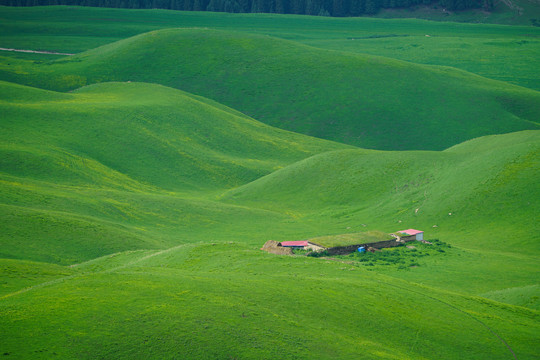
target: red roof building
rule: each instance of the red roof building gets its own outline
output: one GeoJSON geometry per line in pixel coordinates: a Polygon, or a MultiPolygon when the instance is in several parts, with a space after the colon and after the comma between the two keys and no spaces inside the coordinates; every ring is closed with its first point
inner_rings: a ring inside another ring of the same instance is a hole
{"type": "Polygon", "coordinates": [[[416,238],[416,240],[423,240],[423,231],[414,229],[406,229],[408,230],[403,230],[398,232],[404,234],[411,236],[415,236],[416,238]]]}
{"type": "Polygon", "coordinates": [[[308,246],[308,241],[284,241],[279,244],[284,247],[302,247],[308,246]]]}

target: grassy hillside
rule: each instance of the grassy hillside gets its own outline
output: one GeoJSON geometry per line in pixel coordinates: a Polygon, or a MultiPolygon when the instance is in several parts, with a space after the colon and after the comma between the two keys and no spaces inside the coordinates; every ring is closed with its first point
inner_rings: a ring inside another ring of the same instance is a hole
{"type": "MultiPolygon", "coordinates": [[[[413,271],[396,271],[395,267],[377,269],[377,271],[414,282],[479,295],[489,292],[490,288],[499,290],[536,284],[539,247],[538,227],[539,195],[535,180],[539,172],[539,132],[535,131],[485,137],[473,140],[442,152],[386,152],[363,150],[347,150],[326,153],[301,161],[244,186],[228,191],[223,198],[225,202],[291,214],[302,221],[325,224],[322,235],[330,236],[374,230],[393,232],[408,228],[424,229],[426,239],[440,239],[451,244],[455,249],[437,257],[429,256],[416,261],[421,265],[413,271]]],[[[494,299],[509,299],[512,304],[538,306],[538,291],[534,288],[519,295],[521,290],[516,290],[516,298],[496,295],[494,299]]]]}
{"type": "Polygon", "coordinates": [[[514,354],[521,359],[531,359],[537,354],[535,311],[411,284],[367,271],[358,266],[302,257],[281,257],[253,250],[241,244],[220,243],[188,245],[152,253],[119,254],[116,265],[98,270],[99,263],[76,266],[65,280],[3,297],[0,306],[3,322],[0,330],[3,340],[2,351],[16,358],[134,358],[235,358],[412,359],[447,358],[476,359],[480,358],[509,359],[514,354]],[[30,336],[39,327],[41,336],[30,336]]]}
{"type": "Polygon", "coordinates": [[[159,83],[182,89],[211,98],[235,108],[273,126],[318,137],[370,148],[385,149],[443,149],[469,139],[482,135],[538,128],[540,93],[485,79],[453,69],[421,66],[378,57],[322,50],[274,38],[203,29],[169,29],[144,34],[101,47],[72,57],[41,65],[35,65],[25,70],[35,72],[31,76],[12,74],[11,79],[40,87],[65,90],[89,83],[105,81],[139,81],[159,83]]]}
{"type": "Polygon", "coordinates": [[[7,95],[0,102],[4,116],[0,124],[0,185],[2,189],[2,257],[34,260],[66,264],[90,259],[110,253],[132,249],[161,247],[171,243],[186,242],[189,233],[199,240],[228,228],[252,229],[248,224],[267,228],[259,222],[269,217],[280,222],[286,217],[208,202],[203,199],[216,191],[248,182],[307,156],[346,146],[270,128],[220,104],[176,90],[155,85],[131,83],[114,83],[95,85],[67,94],[41,90],[8,83],[1,83],[2,93],[7,95]],[[234,221],[238,216],[247,220],[234,221]]]}
{"type": "MultiPolygon", "coordinates": [[[[513,68],[493,60],[477,68],[518,83],[535,78],[535,27],[468,26],[412,20],[347,19],[54,7],[0,10],[0,46],[83,53],[73,56],[5,53],[0,64],[0,94],[0,354],[6,358],[29,359],[153,359],[265,359],[534,359],[540,351],[537,340],[539,330],[538,241],[540,129],[464,140],[482,135],[538,128],[540,93],[449,68],[425,66],[356,53],[364,47],[375,54],[387,45],[398,46],[424,41],[425,49],[439,50],[463,36],[476,51],[464,50],[470,60],[489,49],[494,38],[494,58],[521,45],[524,52],[506,57],[503,62],[516,61],[513,68]],[[272,255],[259,250],[267,240],[339,239],[378,235],[418,227],[433,244],[416,244],[362,257],[358,254],[329,258],[272,255]],[[258,120],[327,138],[382,149],[436,149],[445,151],[388,151],[368,150],[280,130],[256,121],[241,112],[258,115],[258,120]],[[322,50],[298,42],[342,50],[322,50]],[[237,31],[201,30],[203,26],[237,31]],[[193,27],[154,31],[169,27],[193,27]]],[[[425,51],[412,62],[461,61],[454,51],[425,51]]]]}
{"type": "Polygon", "coordinates": [[[408,228],[423,228],[428,237],[444,236],[453,242],[471,248],[488,248],[515,252],[530,251],[538,254],[538,224],[530,219],[540,211],[537,200],[540,196],[535,181],[539,168],[538,156],[540,140],[538,130],[476,139],[441,152],[384,152],[364,150],[346,150],[326,153],[301,161],[244,186],[229,191],[224,198],[229,201],[267,209],[288,209],[304,216],[327,217],[337,222],[352,222],[368,224],[370,229],[378,229],[390,232],[408,228]]]}
{"type": "MultiPolygon", "coordinates": [[[[0,47],[77,53],[132,36],[157,29],[180,27],[202,27],[268,35],[323,48],[373,54],[424,64],[452,66],[486,77],[540,90],[540,81],[535,71],[540,65],[540,41],[540,27],[456,23],[449,20],[457,18],[445,16],[445,22],[438,22],[413,19],[418,13],[405,12],[407,19],[333,18],[306,16],[259,14],[238,14],[152,10],[106,9],[82,7],[40,7],[12,8],[0,7],[1,28],[0,37],[0,47]]],[[[53,55],[20,53],[1,51],[8,64],[13,57],[46,61],[60,56],[53,55]]],[[[523,16],[529,25],[531,16],[528,9],[523,16]]]]}
{"type": "Polygon", "coordinates": [[[9,96],[0,103],[5,117],[2,122],[2,171],[7,174],[45,181],[73,185],[83,184],[107,188],[148,189],[154,187],[170,190],[186,190],[230,187],[253,180],[282,166],[313,154],[342,146],[270,128],[224,106],[176,90],[154,85],[129,83],[103,84],[84,88],[71,95],[44,91],[3,82],[1,92],[9,96]]]}

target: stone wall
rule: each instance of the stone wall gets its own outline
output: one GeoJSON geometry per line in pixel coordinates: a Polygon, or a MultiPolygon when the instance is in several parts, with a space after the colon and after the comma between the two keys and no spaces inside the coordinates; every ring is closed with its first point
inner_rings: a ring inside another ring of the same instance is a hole
{"type": "Polygon", "coordinates": [[[364,247],[367,251],[368,247],[371,247],[377,249],[387,248],[401,246],[404,244],[400,242],[395,240],[391,240],[371,243],[367,243],[354,245],[335,247],[327,249],[328,255],[343,255],[351,253],[356,251],[360,247],[364,247]]]}

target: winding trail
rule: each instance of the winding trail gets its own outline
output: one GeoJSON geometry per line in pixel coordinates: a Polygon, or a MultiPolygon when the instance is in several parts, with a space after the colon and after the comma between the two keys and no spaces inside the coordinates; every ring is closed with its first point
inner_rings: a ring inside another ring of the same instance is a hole
{"type": "Polygon", "coordinates": [[[382,284],[410,292],[426,297],[434,301],[438,302],[447,306],[467,316],[475,321],[479,323],[489,331],[493,335],[504,345],[505,345],[509,352],[512,354],[513,358],[517,360],[517,357],[515,353],[508,343],[498,334],[490,327],[484,322],[458,307],[437,298],[418,291],[403,287],[394,284],[390,284],[385,282],[379,281],[382,284]]]}
{"type": "MultiPolygon", "coordinates": [[[[15,292],[4,295],[0,299],[1,300],[37,289],[63,282],[71,279],[88,275],[113,272],[122,269],[127,268],[151,258],[161,255],[192,244],[182,244],[173,247],[155,252],[116,267],[96,272],[84,272],[56,279],[22,289],[15,292]]],[[[413,290],[409,288],[404,287],[377,280],[381,284],[417,294],[430,299],[436,302],[438,302],[459,312],[479,323],[501,342],[508,350],[511,354],[513,358],[517,360],[517,356],[507,341],[503,338],[484,322],[462,309],[450,303],[426,294],[422,292],[413,290]]],[[[322,258],[330,261],[330,259],[345,263],[349,263],[337,258],[322,258]]],[[[119,253],[107,255],[104,257],[110,257],[119,253]]],[[[89,261],[94,261],[94,259],[89,261]]]]}
{"type": "Polygon", "coordinates": [[[44,54],[61,55],[65,55],[67,56],[74,55],[76,54],[70,53],[64,53],[49,51],[29,50],[23,49],[3,48],[0,47],[0,51],[9,51],[14,52],[31,53],[44,54]]]}
{"type": "MultiPolygon", "coordinates": [[[[191,244],[182,244],[177,246],[159,251],[156,252],[131,261],[123,265],[108,269],[100,271],[92,272],[83,272],[63,277],[28,287],[22,289],[11,293],[6,294],[0,297],[0,301],[1,300],[28,292],[34,290],[57,284],[71,279],[88,275],[106,273],[114,272],[115,271],[126,268],[156,256],[173,251],[179,248],[186,246],[191,244]]],[[[114,254],[107,255],[103,257],[110,257],[120,253],[116,253],[114,254]]],[[[95,261],[95,259],[89,261],[95,261]]]]}

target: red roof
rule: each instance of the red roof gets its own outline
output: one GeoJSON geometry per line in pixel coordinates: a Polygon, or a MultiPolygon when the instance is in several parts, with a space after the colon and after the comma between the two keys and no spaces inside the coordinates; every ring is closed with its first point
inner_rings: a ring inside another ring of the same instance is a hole
{"type": "Polygon", "coordinates": [[[412,235],[410,236],[415,235],[421,233],[423,233],[423,231],[412,229],[406,229],[408,230],[403,230],[398,232],[406,234],[408,235],[412,235]]]}
{"type": "Polygon", "coordinates": [[[285,241],[280,243],[282,244],[280,245],[287,247],[297,247],[306,246],[308,245],[308,241],[285,241]]]}

